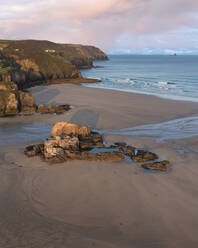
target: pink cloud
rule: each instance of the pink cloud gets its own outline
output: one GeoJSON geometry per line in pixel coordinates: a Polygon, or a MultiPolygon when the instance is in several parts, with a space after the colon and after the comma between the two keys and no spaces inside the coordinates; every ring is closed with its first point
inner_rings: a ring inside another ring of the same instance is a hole
{"type": "Polygon", "coordinates": [[[198,12],[198,1],[196,0],[116,0],[55,0],[48,1],[40,0],[36,0],[33,5],[30,1],[25,1],[22,8],[19,0],[15,0],[11,11],[9,15],[5,15],[5,11],[8,1],[10,6],[10,0],[4,2],[4,14],[3,7],[0,11],[0,16],[5,16],[0,22],[1,34],[2,38],[27,38],[48,39],[59,42],[89,43],[94,44],[106,49],[112,48],[118,46],[117,40],[121,37],[127,37],[128,41],[119,43],[120,46],[126,46],[130,48],[151,46],[161,46],[165,44],[170,47],[178,43],[176,37],[183,37],[183,46],[193,46],[195,42],[192,42],[191,37],[195,38],[197,34],[191,29],[198,29],[198,24],[197,20],[198,12]],[[188,32],[188,36],[184,35],[188,32]],[[175,31],[175,35],[171,34],[175,31]]]}

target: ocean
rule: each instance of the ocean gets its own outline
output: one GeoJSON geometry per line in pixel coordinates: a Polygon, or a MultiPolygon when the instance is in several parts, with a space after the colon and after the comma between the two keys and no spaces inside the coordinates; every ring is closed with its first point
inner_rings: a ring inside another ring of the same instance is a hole
{"type": "Polygon", "coordinates": [[[97,78],[102,81],[100,83],[90,84],[84,84],[85,86],[90,87],[109,89],[137,93],[154,95],[162,98],[187,101],[198,102],[198,56],[192,55],[187,56],[185,55],[172,56],[164,55],[109,55],[109,61],[98,61],[93,64],[96,66],[100,66],[103,68],[94,68],[90,70],[81,70],[84,77],[97,78]]]}

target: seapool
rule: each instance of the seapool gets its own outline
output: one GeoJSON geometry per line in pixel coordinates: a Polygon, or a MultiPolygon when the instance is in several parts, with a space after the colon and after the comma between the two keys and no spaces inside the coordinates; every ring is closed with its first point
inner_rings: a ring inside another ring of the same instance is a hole
{"type": "Polygon", "coordinates": [[[29,157],[40,156],[42,160],[52,163],[57,163],[64,162],[70,160],[81,160],[98,161],[119,162],[123,160],[129,161],[140,164],[144,169],[158,170],[162,171],[166,171],[170,166],[170,162],[165,160],[160,162],[158,155],[154,153],[135,148],[135,147],[127,145],[126,143],[116,143],[110,146],[105,145],[103,140],[103,136],[96,132],[92,131],[91,126],[82,126],[65,122],[57,122],[53,127],[51,131],[51,137],[46,140],[43,144],[31,145],[26,147],[24,153],[29,157]]]}

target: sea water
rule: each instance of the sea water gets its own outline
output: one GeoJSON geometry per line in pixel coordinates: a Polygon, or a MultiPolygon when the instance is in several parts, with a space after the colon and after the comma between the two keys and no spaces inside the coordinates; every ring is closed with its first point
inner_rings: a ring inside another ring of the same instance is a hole
{"type": "Polygon", "coordinates": [[[90,70],[82,70],[83,77],[97,78],[101,80],[101,83],[89,84],[83,84],[89,87],[112,89],[122,91],[156,95],[156,96],[169,99],[198,102],[198,56],[194,55],[189,56],[183,55],[174,56],[166,55],[109,55],[109,61],[103,61],[95,62],[95,66],[100,66],[103,68],[94,68],[90,70]]]}

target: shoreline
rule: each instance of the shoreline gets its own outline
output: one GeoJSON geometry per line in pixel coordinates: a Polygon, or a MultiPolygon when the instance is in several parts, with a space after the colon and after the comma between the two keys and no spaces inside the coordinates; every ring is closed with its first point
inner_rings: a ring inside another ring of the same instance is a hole
{"type": "MultiPolygon", "coordinates": [[[[181,97],[183,96],[174,96],[170,97],[169,95],[169,97],[166,95],[160,94],[149,92],[144,92],[133,90],[129,91],[131,90],[118,89],[114,88],[107,87],[109,88],[102,87],[98,87],[96,84],[96,86],[84,85],[86,87],[100,89],[111,90],[116,91],[129,93],[136,94],[145,95],[154,96],[158,98],[167,100],[176,101],[187,102],[198,103],[198,99],[195,99],[195,97],[193,102],[192,98],[185,96],[181,97]]],[[[90,82],[93,83],[98,83],[96,82],[90,82]]],[[[101,82],[101,80],[97,81],[100,82],[101,82]]],[[[82,84],[84,84],[83,82],[82,84]]]]}
{"type": "MultiPolygon", "coordinates": [[[[130,124],[126,126],[123,122],[120,126],[114,122],[116,129],[129,128],[138,125],[157,123],[165,121],[172,120],[179,118],[187,117],[196,116],[198,115],[198,103],[194,102],[179,101],[170,99],[159,98],[159,97],[153,95],[149,95],[127,92],[120,91],[108,89],[89,87],[83,85],[67,84],[63,84],[59,85],[51,85],[47,87],[43,86],[39,86],[36,88],[30,88],[29,92],[33,94],[37,103],[40,103],[40,98],[43,93],[42,101],[47,104],[52,102],[58,104],[63,104],[65,100],[65,102],[75,107],[68,112],[75,112],[80,109],[85,105],[92,109],[97,109],[101,107],[105,111],[105,104],[110,108],[117,107],[126,107],[127,111],[129,109],[132,115],[134,111],[139,111],[138,116],[137,114],[133,115],[134,121],[130,124]],[[105,103],[103,102],[102,101],[104,97],[112,100],[105,100],[105,103]],[[151,112],[151,116],[149,118],[149,111],[151,112]],[[63,90],[66,94],[62,93],[63,90]],[[70,91],[70,94],[67,92],[70,91]]],[[[119,124],[121,122],[118,120],[119,124]]]]}

